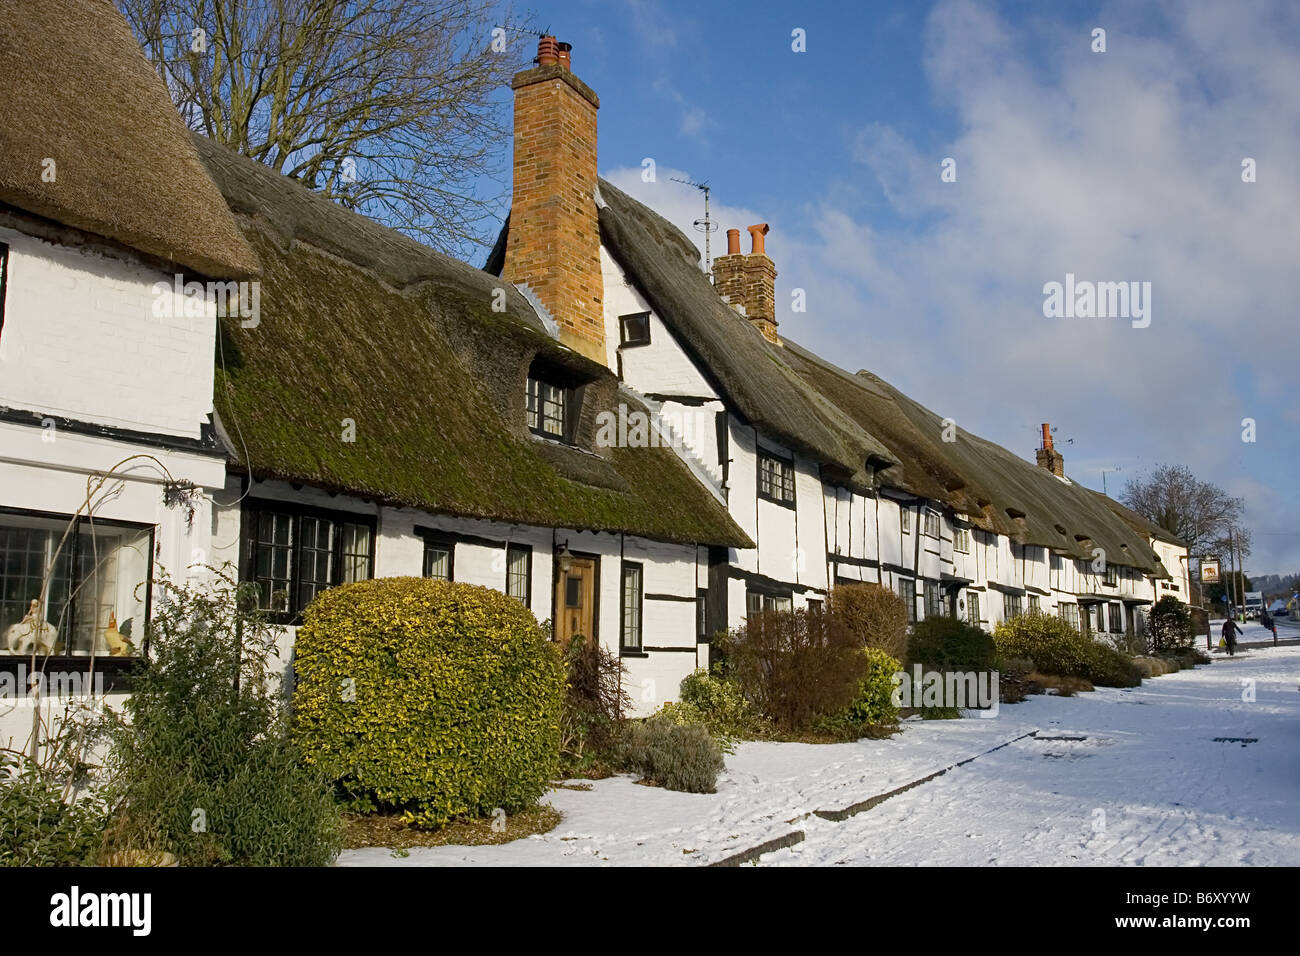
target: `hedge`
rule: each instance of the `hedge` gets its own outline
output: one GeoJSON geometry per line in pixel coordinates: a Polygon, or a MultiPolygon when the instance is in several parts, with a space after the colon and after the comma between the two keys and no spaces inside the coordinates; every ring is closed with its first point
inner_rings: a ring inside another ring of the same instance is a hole
{"type": "Polygon", "coordinates": [[[456,817],[490,815],[498,807],[512,813],[531,805],[544,792],[558,764],[565,675],[559,655],[530,612],[513,598],[488,588],[417,578],[383,578],[336,587],[320,594],[307,609],[297,637],[293,732],[305,758],[335,780],[357,809],[400,810],[417,825],[439,826],[456,817]]]}

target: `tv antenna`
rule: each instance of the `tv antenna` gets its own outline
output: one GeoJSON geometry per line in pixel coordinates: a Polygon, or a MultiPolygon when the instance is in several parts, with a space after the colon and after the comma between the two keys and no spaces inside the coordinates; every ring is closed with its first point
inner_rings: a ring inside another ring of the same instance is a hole
{"type": "Polygon", "coordinates": [[[705,238],[705,256],[706,270],[711,281],[713,280],[710,236],[712,232],[717,231],[718,227],[710,218],[710,186],[707,181],[703,183],[697,183],[685,178],[670,177],[671,181],[681,183],[697,189],[703,193],[705,214],[703,218],[694,220],[693,225],[696,230],[702,232],[705,238]]]}

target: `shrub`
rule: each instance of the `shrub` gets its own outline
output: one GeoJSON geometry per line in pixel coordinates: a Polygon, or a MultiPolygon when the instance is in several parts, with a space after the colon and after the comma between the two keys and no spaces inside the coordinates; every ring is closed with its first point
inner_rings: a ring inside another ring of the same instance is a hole
{"type": "Polygon", "coordinates": [[[997,661],[997,669],[999,673],[999,703],[1021,703],[1031,694],[1041,692],[1041,688],[1031,677],[1035,670],[1033,661],[1027,658],[1008,658],[997,661]]]}
{"type": "Polygon", "coordinates": [[[894,702],[894,676],[900,669],[900,662],[879,648],[867,647],[863,652],[867,660],[867,670],[859,683],[857,699],[849,706],[848,715],[852,721],[870,726],[880,726],[896,723],[900,714],[894,702]]]}
{"type": "Polygon", "coordinates": [[[1155,603],[1148,616],[1147,626],[1151,651],[1157,654],[1190,646],[1193,640],[1192,619],[1188,607],[1171,595],[1167,595],[1155,603]]]}
{"type": "Polygon", "coordinates": [[[120,721],[114,730],[110,762],[114,772],[115,815],[104,843],[108,853],[173,853],[183,865],[325,865],[334,859],[343,844],[340,816],[328,781],[302,764],[298,749],[288,740],[284,702],[271,663],[275,655],[274,631],[252,606],[250,591],[219,575],[215,586],[201,591],[162,583],[166,596],[149,627],[150,665],[138,671],[126,711],[130,721],[120,721]]]}
{"type": "Polygon", "coordinates": [[[1142,680],[1126,655],[1083,634],[1058,617],[1039,613],[1028,613],[1000,623],[995,629],[993,637],[998,653],[1003,659],[1021,657],[1033,660],[1036,670],[1042,674],[1080,678],[1097,685],[1122,687],[1135,686],[1142,680]]]}
{"type": "Polygon", "coordinates": [[[679,725],[697,724],[705,727],[719,743],[724,753],[734,752],[735,738],[755,735],[759,730],[760,719],[750,702],[745,698],[735,681],[710,674],[703,670],[697,670],[680,681],[680,701],[665,703],[659,715],[679,725]]]}
{"type": "Polygon", "coordinates": [[[860,644],[834,613],[800,610],[791,612],[767,612],[749,615],[743,625],[729,632],[722,645],[728,677],[735,680],[747,699],[764,715],[785,731],[809,728],[818,717],[840,714],[856,699],[859,683],[868,666],[860,644]]]}
{"type": "Polygon", "coordinates": [[[297,640],[294,735],[309,762],[337,783],[358,810],[396,809],[417,825],[439,827],[454,817],[490,815],[498,806],[510,814],[531,805],[545,790],[558,765],[565,678],[563,661],[530,612],[515,600],[493,589],[419,578],[385,578],[338,586],[322,593],[308,607],[297,640]]]}
{"type": "Polygon", "coordinates": [[[997,654],[993,638],[981,629],[964,621],[945,616],[925,618],[914,626],[909,642],[908,665],[921,664],[925,671],[991,671],[995,665],[997,654]]]}
{"type": "Polygon", "coordinates": [[[724,768],[722,751],[707,729],[700,725],[680,725],[656,715],[644,721],[634,722],[625,727],[619,753],[620,763],[625,769],[672,790],[696,793],[711,793],[715,791],[717,774],[724,768]]]}
{"type": "Polygon", "coordinates": [[[837,585],[830,591],[828,609],[840,618],[846,628],[865,646],[878,649],[898,661],[906,660],[908,643],[908,614],[905,601],[893,591],[875,583],[837,585]]]}
{"type": "Polygon", "coordinates": [[[566,672],[566,687],[561,719],[561,750],[571,763],[581,765],[587,759],[598,759],[608,756],[618,741],[625,715],[631,706],[631,700],[624,688],[625,669],[619,657],[608,651],[596,641],[575,635],[564,652],[566,672]]]}
{"type": "Polygon", "coordinates": [[[67,798],[67,782],[51,766],[35,763],[24,755],[0,752],[0,866],[58,866],[95,865],[107,819],[106,807],[96,794],[87,794],[83,799],[73,800],[67,798]]]}

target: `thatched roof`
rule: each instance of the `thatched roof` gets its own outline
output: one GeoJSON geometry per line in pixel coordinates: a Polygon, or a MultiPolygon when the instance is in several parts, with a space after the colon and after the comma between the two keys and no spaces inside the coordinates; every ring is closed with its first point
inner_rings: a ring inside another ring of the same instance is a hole
{"type": "Polygon", "coordinates": [[[1093,492],[1118,516],[1141,534],[1147,535],[1163,542],[1183,548],[1188,548],[1186,542],[1176,535],[1112,498],[1100,492],[1093,492]]]}
{"type": "Polygon", "coordinates": [[[753,324],[722,300],[701,269],[698,249],[673,225],[608,182],[601,179],[600,229],[606,246],[659,314],[733,407],[746,420],[774,438],[838,471],[842,477],[862,479],[867,458],[890,458],[890,452],[800,379],[785,360],[782,349],[769,343],[753,324]]]}
{"type": "Polygon", "coordinates": [[[530,364],[538,356],[584,381],[584,417],[627,400],[608,370],[566,349],[547,335],[526,299],[506,283],[375,224],[253,161],[196,136],[200,153],[264,266],[258,325],[245,329],[237,319],[222,320],[215,403],[230,442],[232,468],[425,511],[548,526],[631,533],[666,541],[752,546],[749,540],[670,448],[616,449],[594,454],[531,438],[524,425],[524,384],[530,364]],[[355,442],[342,441],[343,419],[355,422],[355,442]],[[504,301],[505,312],[493,311],[494,300],[504,301]]]}
{"type": "Polygon", "coordinates": [[[37,216],[99,236],[211,278],[241,278],[257,273],[259,265],[200,163],[189,136],[160,79],[142,53],[124,19],[109,0],[0,0],[0,202],[37,216]],[[46,182],[47,159],[54,162],[54,181],[46,182]]]}
{"type": "Polygon", "coordinates": [[[788,341],[775,347],[720,297],[699,267],[698,249],[677,228],[603,179],[600,184],[602,239],[636,285],[739,414],[769,434],[821,462],[828,479],[854,485],[864,480],[942,503],[971,516],[976,526],[1008,536],[1017,543],[1048,547],[1057,552],[1092,560],[1094,548],[1103,548],[1107,561],[1159,574],[1163,570],[1149,542],[1081,485],[1065,481],[1003,448],[958,429],[956,442],[944,442],[942,419],[869,373],[851,374],[788,341]]]}
{"type": "Polygon", "coordinates": [[[1074,482],[1060,478],[1004,448],[954,426],[952,442],[943,441],[945,420],[867,371],[849,374],[787,340],[785,344],[792,364],[811,383],[893,451],[899,464],[885,468],[879,475],[880,484],[936,500],[971,516],[976,526],[1002,534],[1021,544],[1047,547],[1055,552],[1092,561],[1094,548],[1104,550],[1106,562],[1160,575],[1165,571],[1146,538],[1108,508],[1097,493],[1074,482]]]}

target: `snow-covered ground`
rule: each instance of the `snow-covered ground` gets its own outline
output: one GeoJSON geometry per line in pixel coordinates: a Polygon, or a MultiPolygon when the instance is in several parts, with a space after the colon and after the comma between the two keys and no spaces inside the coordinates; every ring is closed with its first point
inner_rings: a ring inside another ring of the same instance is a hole
{"type": "Polygon", "coordinates": [[[1210,666],[1157,678],[1131,690],[1103,689],[1071,698],[1039,697],[1002,709],[997,718],[905,723],[903,732],[888,740],[832,745],[745,743],[729,758],[715,795],[682,794],[638,785],[628,776],[593,782],[591,791],[555,790],[544,798],[565,814],[553,832],[499,846],[422,848],[399,860],[383,848],[347,851],[340,865],[702,865],[799,831],[803,842],[762,855],[759,865],[908,864],[1300,865],[1300,646],[1253,648],[1231,659],[1218,654],[1210,666]],[[813,814],[850,807],[948,767],[953,769],[839,823],[813,814]]]}

